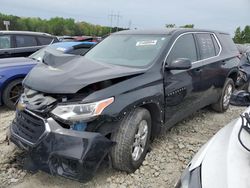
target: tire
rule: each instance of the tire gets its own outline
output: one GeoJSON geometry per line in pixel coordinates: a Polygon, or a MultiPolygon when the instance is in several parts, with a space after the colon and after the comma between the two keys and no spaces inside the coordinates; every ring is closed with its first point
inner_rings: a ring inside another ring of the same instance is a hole
{"type": "Polygon", "coordinates": [[[224,87],[223,87],[221,95],[217,103],[213,104],[212,105],[212,109],[214,109],[216,111],[221,113],[226,111],[229,107],[230,101],[231,96],[235,88],[234,83],[234,82],[231,78],[227,78],[225,82],[224,87]],[[229,94],[229,89],[231,86],[231,90],[229,94]]]}
{"type": "Polygon", "coordinates": [[[113,168],[130,173],[134,171],[139,168],[145,158],[146,155],[149,148],[150,139],[151,133],[151,116],[148,110],[141,108],[137,108],[126,116],[124,118],[120,123],[118,130],[111,135],[111,139],[117,143],[113,146],[111,150],[111,157],[113,168]],[[139,135],[140,126],[142,130],[146,130],[142,128],[142,127],[146,128],[144,127],[147,126],[147,135],[144,131],[146,137],[140,136],[139,135]],[[137,149],[144,146],[144,148],[140,155],[136,156],[136,151],[140,151],[137,149]],[[144,140],[144,145],[142,140],[144,140]]]}
{"type": "Polygon", "coordinates": [[[3,92],[3,98],[2,96],[3,102],[9,109],[15,110],[16,103],[18,100],[20,96],[23,91],[22,82],[23,79],[17,79],[12,81],[5,87],[5,88],[3,92]]]}

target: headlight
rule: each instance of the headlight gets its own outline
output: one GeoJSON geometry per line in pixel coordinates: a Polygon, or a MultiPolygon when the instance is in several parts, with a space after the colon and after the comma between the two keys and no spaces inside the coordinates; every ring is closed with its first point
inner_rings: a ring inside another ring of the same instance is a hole
{"type": "Polygon", "coordinates": [[[189,171],[189,168],[185,169],[185,170],[182,175],[181,178],[176,185],[175,188],[202,188],[201,181],[201,167],[199,167],[191,171],[189,171]]]}
{"type": "Polygon", "coordinates": [[[107,99],[92,103],[85,104],[81,104],[63,105],[59,105],[52,111],[52,115],[53,114],[64,120],[75,121],[87,120],[87,119],[100,115],[104,109],[108,106],[113,103],[114,99],[113,97],[107,99]]]}

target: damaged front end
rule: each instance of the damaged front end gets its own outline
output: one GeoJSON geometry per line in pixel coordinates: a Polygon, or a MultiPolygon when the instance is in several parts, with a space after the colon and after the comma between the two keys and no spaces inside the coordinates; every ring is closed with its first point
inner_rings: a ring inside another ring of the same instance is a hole
{"type": "Polygon", "coordinates": [[[244,69],[240,68],[239,69],[239,70],[237,78],[235,85],[238,90],[242,89],[243,90],[248,90],[249,83],[249,79],[250,79],[248,74],[244,69]]]}
{"type": "Polygon", "coordinates": [[[42,170],[49,173],[81,181],[89,181],[93,176],[104,157],[106,156],[113,144],[113,142],[100,133],[94,131],[97,126],[103,121],[97,117],[102,111],[105,108],[112,103],[114,99],[111,98],[93,103],[86,104],[74,103],[75,99],[70,96],[64,95],[47,95],[29,89],[25,89],[25,93],[21,97],[17,109],[16,116],[10,127],[10,140],[23,149],[27,151],[28,157],[25,163],[25,168],[33,171],[38,170],[42,170]]]}

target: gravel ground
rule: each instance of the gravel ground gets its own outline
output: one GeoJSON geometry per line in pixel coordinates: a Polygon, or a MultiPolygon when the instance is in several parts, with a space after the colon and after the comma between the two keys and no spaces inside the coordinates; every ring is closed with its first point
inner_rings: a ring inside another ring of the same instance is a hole
{"type": "Polygon", "coordinates": [[[0,108],[0,187],[13,187],[17,188],[36,187],[62,188],[71,187],[109,187],[113,188],[118,187],[124,188],[129,187],[156,187],[173,188],[181,173],[194,154],[210,138],[222,127],[237,117],[245,108],[231,106],[229,110],[223,114],[216,113],[209,109],[203,109],[199,111],[180,123],[165,134],[153,142],[151,149],[142,165],[135,173],[131,174],[122,173],[109,168],[107,164],[102,164],[93,180],[85,184],[59,177],[55,177],[42,172],[34,174],[22,170],[22,152],[10,143],[10,145],[5,141],[7,128],[14,116],[14,113],[3,108],[0,108]]]}

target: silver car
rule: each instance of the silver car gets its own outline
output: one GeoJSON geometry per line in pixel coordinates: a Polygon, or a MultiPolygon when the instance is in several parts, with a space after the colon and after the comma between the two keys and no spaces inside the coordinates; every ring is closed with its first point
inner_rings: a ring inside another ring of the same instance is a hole
{"type": "Polygon", "coordinates": [[[242,115],[237,119],[233,121],[223,128],[206,143],[198,152],[194,157],[185,170],[182,175],[175,187],[178,188],[249,188],[250,186],[250,117],[250,107],[248,107],[242,115]]]}

